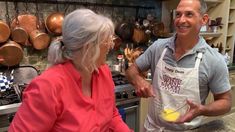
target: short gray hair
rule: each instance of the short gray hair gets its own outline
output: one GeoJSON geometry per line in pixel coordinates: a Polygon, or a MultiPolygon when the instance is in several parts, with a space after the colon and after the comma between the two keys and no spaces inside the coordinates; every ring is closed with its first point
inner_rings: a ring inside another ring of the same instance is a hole
{"type": "Polygon", "coordinates": [[[114,33],[114,25],[112,21],[108,18],[104,16],[100,15],[99,15],[88,9],[77,9],[66,16],[63,22],[62,29],[62,37],[61,42],[57,40],[51,43],[48,53],[48,61],[50,65],[52,65],[64,62],[66,60],[74,60],[77,56],[79,51],[79,54],[82,59],[81,66],[87,70],[89,70],[85,68],[88,67],[92,69],[92,70],[97,69],[96,65],[96,61],[98,58],[100,54],[99,44],[100,44],[106,40],[114,33]],[[89,62],[90,67],[83,63],[89,61],[89,62]]]}
{"type": "Polygon", "coordinates": [[[207,11],[207,5],[205,1],[203,0],[199,0],[200,4],[200,12],[201,14],[205,14],[207,11]]]}

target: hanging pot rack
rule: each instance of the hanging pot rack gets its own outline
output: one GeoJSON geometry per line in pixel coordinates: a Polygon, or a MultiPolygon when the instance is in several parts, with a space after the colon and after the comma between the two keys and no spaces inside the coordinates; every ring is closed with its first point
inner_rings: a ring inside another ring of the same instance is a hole
{"type": "MultiPolygon", "coordinates": [[[[86,6],[95,6],[110,7],[125,8],[133,8],[137,10],[142,9],[155,9],[155,6],[146,6],[136,5],[132,5],[116,4],[101,3],[93,2],[95,3],[91,2],[82,2],[74,0],[65,1],[59,0],[41,0],[37,2],[39,3],[43,3],[54,4],[56,1],[59,4],[74,4],[86,6]]],[[[28,3],[34,3],[37,1],[35,0],[27,0],[28,3]]],[[[27,2],[24,0],[17,0],[18,3],[19,2],[27,2]]],[[[8,2],[15,2],[16,0],[8,0],[8,2]]],[[[0,1],[4,1],[5,0],[0,0],[0,1]]]]}

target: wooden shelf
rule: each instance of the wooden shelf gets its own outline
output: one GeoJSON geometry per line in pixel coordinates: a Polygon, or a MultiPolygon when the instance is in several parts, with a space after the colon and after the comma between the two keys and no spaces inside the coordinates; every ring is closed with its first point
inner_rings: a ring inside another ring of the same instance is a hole
{"type": "Polygon", "coordinates": [[[231,20],[227,23],[230,24],[231,24],[235,23],[235,20],[231,20]]]}
{"type": "Polygon", "coordinates": [[[209,11],[215,7],[223,2],[225,0],[205,0],[206,4],[207,2],[208,11],[209,11]]]}
{"type": "Polygon", "coordinates": [[[228,34],[227,37],[233,37],[233,34],[228,34]]]}
{"type": "Polygon", "coordinates": [[[205,2],[210,3],[222,3],[224,1],[222,0],[205,0],[205,2]]]}
{"type": "Polygon", "coordinates": [[[206,32],[200,32],[200,35],[204,37],[219,37],[223,34],[221,33],[206,32]]]}
{"type": "MultiPolygon", "coordinates": [[[[207,40],[208,44],[212,44],[221,43],[223,44],[223,47],[227,47],[227,49],[224,48],[222,52],[223,54],[225,51],[229,51],[229,55],[231,56],[231,60],[235,60],[235,59],[233,59],[235,56],[234,50],[235,36],[235,0],[205,0],[206,4],[207,2],[208,9],[207,11],[211,19],[214,19],[218,17],[222,17],[223,19],[222,23],[224,24],[223,27],[224,28],[219,29],[219,33],[207,32],[201,32],[200,35],[204,37],[207,40]]],[[[166,16],[170,14],[169,12],[176,7],[177,3],[176,1],[180,1],[178,0],[167,0],[172,2],[167,2],[163,3],[163,10],[165,14],[162,16],[166,16]],[[167,11],[168,9],[168,13],[167,11]]],[[[163,17],[164,18],[163,20],[168,22],[171,19],[165,19],[167,18],[163,17]]],[[[170,25],[170,23],[167,24],[170,25]]]]}
{"type": "Polygon", "coordinates": [[[227,52],[231,50],[231,47],[226,47],[225,50],[227,52]]]}
{"type": "MultiPolygon", "coordinates": [[[[200,35],[204,37],[213,37],[211,38],[219,37],[223,34],[222,33],[218,33],[208,32],[200,32],[200,35]]],[[[173,35],[175,33],[169,33],[167,36],[169,37],[173,35]]]]}

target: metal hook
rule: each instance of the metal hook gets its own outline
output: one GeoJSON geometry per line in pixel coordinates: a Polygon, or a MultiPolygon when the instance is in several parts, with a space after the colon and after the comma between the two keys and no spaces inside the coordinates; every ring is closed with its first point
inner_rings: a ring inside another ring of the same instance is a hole
{"type": "Polygon", "coordinates": [[[5,17],[6,15],[6,20],[8,25],[10,25],[9,11],[8,8],[8,1],[6,0],[5,1],[6,13],[5,17]]]}

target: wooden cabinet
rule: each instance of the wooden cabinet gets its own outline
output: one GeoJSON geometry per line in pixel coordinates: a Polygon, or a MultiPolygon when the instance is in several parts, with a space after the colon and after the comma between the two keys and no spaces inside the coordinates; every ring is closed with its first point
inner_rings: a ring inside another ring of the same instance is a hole
{"type": "MultiPolygon", "coordinates": [[[[212,32],[209,30],[205,32],[201,32],[200,34],[205,38],[210,45],[214,44],[212,45],[219,47],[220,44],[222,44],[223,49],[222,53],[228,52],[228,53],[231,58],[230,62],[232,62],[233,58],[234,47],[235,35],[235,0],[205,0],[207,3],[208,9],[208,13],[210,17],[210,20],[214,20],[219,17],[222,17],[222,24],[221,28],[218,28],[217,32],[212,32]]],[[[171,30],[172,24],[172,11],[176,8],[179,1],[180,0],[167,0],[162,2],[162,20],[164,23],[166,28],[166,32],[170,32],[171,30]]]]}
{"type": "Polygon", "coordinates": [[[234,52],[235,36],[235,0],[227,0],[230,2],[229,6],[229,10],[228,25],[227,31],[226,42],[226,49],[225,47],[226,52],[228,52],[231,57],[232,58],[230,62],[232,62],[232,61],[234,57],[234,52]]]}
{"type": "Polygon", "coordinates": [[[149,104],[149,98],[141,98],[140,103],[140,113],[139,118],[140,116],[139,120],[139,124],[140,124],[139,128],[140,132],[144,131],[144,123],[147,116],[149,104]]]}
{"type": "Polygon", "coordinates": [[[233,70],[229,72],[229,76],[230,82],[232,93],[232,101],[233,99],[232,104],[232,108],[231,112],[235,112],[235,100],[234,102],[235,94],[235,70],[233,70]]]}

